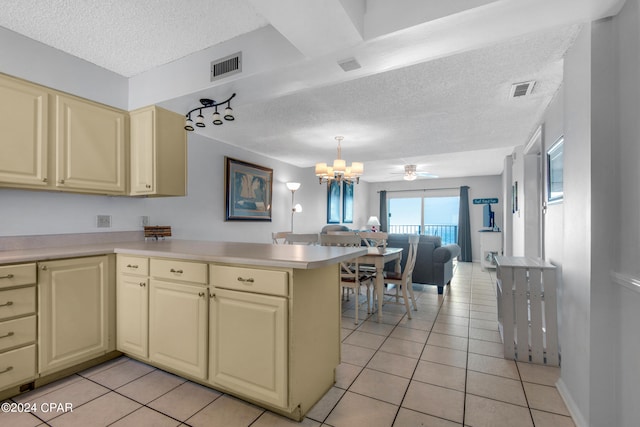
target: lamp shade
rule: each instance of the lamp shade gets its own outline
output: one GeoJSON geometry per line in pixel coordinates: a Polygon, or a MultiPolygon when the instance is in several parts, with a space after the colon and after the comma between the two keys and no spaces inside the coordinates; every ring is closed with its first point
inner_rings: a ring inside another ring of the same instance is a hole
{"type": "Polygon", "coordinates": [[[370,216],[367,222],[367,225],[372,226],[380,226],[381,224],[377,216],[370,216]]]}
{"type": "Polygon", "coordinates": [[[351,166],[351,170],[353,175],[355,176],[359,176],[363,174],[363,170],[364,168],[363,163],[359,162],[353,162],[351,166]]]}
{"type": "Polygon", "coordinates": [[[291,191],[295,191],[299,189],[301,185],[300,183],[296,182],[287,182],[286,184],[287,188],[291,191]]]}
{"type": "Polygon", "coordinates": [[[333,168],[334,172],[343,173],[344,173],[346,168],[346,164],[345,160],[341,159],[335,159],[333,163],[333,168]]]}
{"type": "Polygon", "coordinates": [[[327,175],[327,163],[317,163],[315,166],[315,172],[316,176],[322,176],[327,175]]]}

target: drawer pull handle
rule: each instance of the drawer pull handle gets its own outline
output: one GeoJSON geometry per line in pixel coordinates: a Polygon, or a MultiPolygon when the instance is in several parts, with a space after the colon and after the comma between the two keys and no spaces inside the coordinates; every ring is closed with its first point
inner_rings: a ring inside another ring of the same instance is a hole
{"type": "Polygon", "coordinates": [[[139,285],[141,287],[145,287],[146,285],[146,283],[142,282],[140,282],[139,285]]]}
{"type": "Polygon", "coordinates": [[[197,295],[200,297],[204,297],[205,295],[205,293],[203,292],[201,292],[197,295]]]}
{"type": "Polygon", "coordinates": [[[170,272],[173,273],[182,274],[183,272],[183,270],[179,269],[181,270],[176,270],[172,268],[171,270],[170,268],[170,272]]]}
{"type": "Polygon", "coordinates": [[[130,268],[136,269],[140,267],[137,265],[133,265],[129,264],[125,267],[130,268]]]}
{"type": "Polygon", "coordinates": [[[215,297],[215,293],[213,293],[209,295],[210,300],[211,299],[214,299],[215,297]]]}
{"type": "Polygon", "coordinates": [[[14,332],[10,331],[12,332],[8,332],[7,334],[0,336],[0,339],[7,337],[11,337],[11,336],[15,335],[14,332]]]}
{"type": "Polygon", "coordinates": [[[8,367],[2,371],[0,371],[0,374],[2,374],[13,370],[13,366],[10,366],[8,367]]]}
{"type": "Polygon", "coordinates": [[[236,279],[240,282],[245,283],[254,283],[254,279],[252,278],[244,279],[243,277],[239,277],[236,279]]]}
{"type": "Polygon", "coordinates": [[[8,274],[4,276],[0,276],[0,279],[10,279],[14,277],[14,275],[12,274],[8,274]]]}
{"type": "Polygon", "coordinates": [[[8,301],[7,303],[1,304],[0,303],[0,307],[11,306],[14,304],[13,301],[8,301]]]}

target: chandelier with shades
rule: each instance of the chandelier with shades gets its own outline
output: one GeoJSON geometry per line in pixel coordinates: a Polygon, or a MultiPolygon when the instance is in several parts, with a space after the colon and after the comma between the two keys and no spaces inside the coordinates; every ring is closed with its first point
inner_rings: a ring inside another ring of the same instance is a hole
{"type": "Polygon", "coordinates": [[[318,177],[320,185],[324,182],[328,183],[333,180],[359,183],[359,179],[363,172],[363,163],[359,162],[354,162],[349,166],[346,165],[346,161],[341,158],[341,141],[345,138],[342,136],[336,136],[335,138],[338,142],[337,153],[337,157],[333,162],[332,166],[328,166],[327,163],[316,163],[315,168],[315,175],[318,177]]]}
{"type": "Polygon", "coordinates": [[[230,102],[236,95],[234,92],[229,98],[223,101],[217,103],[215,100],[204,98],[199,100],[202,105],[191,110],[184,116],[186,117],[184,129],[188,131],[194,131],[194,122],[191,116],[197,111],[199,113],[195,118],[195,127],[205,127],[205,119],[201,111],[208,108],[215,108],[214,112],[211,117],[212,122],[215,126],[224,124],[222,118],[227,121],[231,121],[235,120],[230,104],[230,102]],[[218,112],[218,107],[226,104],[223,114],[218,112]]]}

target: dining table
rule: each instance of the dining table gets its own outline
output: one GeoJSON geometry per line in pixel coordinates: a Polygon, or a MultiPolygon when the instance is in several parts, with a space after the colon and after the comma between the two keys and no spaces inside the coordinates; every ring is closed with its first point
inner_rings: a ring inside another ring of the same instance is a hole
{"type": "Polygon", "coordinates": [[[376,274],[374,280],[377,298],[377,321],[381,323],[382,315],[382,310],[384,290],[384,274],[383,272],[385,264],[390,262],[395,261],[395,265],[394,269],[396,273],[401,273],[401,261],[403,249],[401,248],[383,247],[369,247],[367,254],[358,257],[358,263],[361,265],[370,265],[375,267],[376,274]]]}

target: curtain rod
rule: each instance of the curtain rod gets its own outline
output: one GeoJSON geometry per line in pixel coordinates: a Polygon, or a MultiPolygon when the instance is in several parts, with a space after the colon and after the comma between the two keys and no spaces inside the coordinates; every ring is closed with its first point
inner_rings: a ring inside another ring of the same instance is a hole
{"type": "MultiPolygon", "coordinates": [[[[452,190],[454,189],[459,191],[460,187],[444,187],[442,188],[431,188],[417,189],[397,190],[380,190],[376,192],[379,193],[382,191],[386,191],[387,193],[404,192],[416,192],[420,191],[422,192],[434,190],[452,190]]],[[[468,187],[469,189],[472,187],[468,187]]]]}

